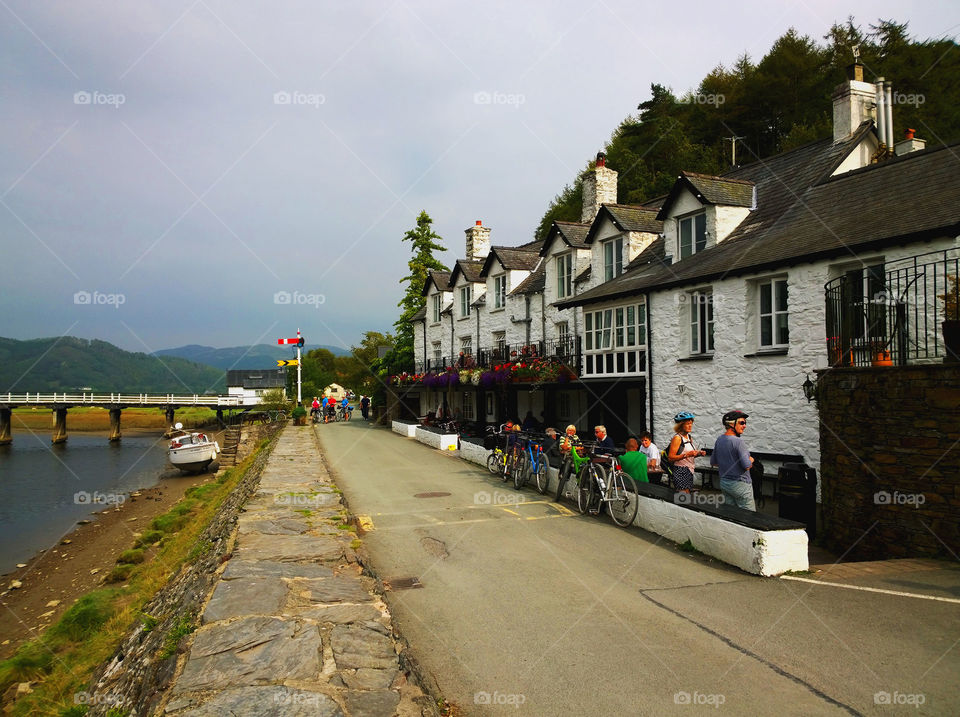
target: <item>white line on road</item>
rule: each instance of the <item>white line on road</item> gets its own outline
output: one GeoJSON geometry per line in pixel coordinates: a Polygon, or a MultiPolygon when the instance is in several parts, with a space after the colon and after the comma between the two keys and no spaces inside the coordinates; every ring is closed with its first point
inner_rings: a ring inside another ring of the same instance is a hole
{"type": "Polygon", "coordinates": [[[794,576],[782,575],[780,579],[797,581],[815,584],[850,589],[899,596],[931,600],[957,604],[960,604],[960,599],[949,598],[936,596],[874,588],[838,583],[828,582],[794,576]]]}

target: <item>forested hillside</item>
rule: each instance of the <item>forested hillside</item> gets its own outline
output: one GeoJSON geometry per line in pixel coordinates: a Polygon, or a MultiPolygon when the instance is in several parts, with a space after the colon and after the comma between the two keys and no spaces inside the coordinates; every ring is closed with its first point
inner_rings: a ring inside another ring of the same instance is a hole
{"type": "MultiPolygon", "coordinates": [[[[608,166],[619,172],[618,203],[638,204],[668,192],[680,170],[719,174],[731,166],[731,138],[736,137],[736,164],[743,165],[832,135],[832,91],[845,77],[845,68],[853,62],[853,47],[858,45],[866,82],[882,76],[894,84],[894,136],[899,138],[910,127],[930,145],[960,140],[960,52],[954,39],[911,39],[906,25],[883,19],[863,30],[851,17],[845,25],[832,26],[821,41],[788,30],[759,62],[743,54],[732,67],[717,66],[704,77],[695,91],[679,95],[661,84],[652,84],[649,97],[641,98],[637,113],[624,119],[605,148],[608,166]]],[[[543,239],[553,220],[580,221],[582,172],[553,201],[537,227],[536,238],[543,239]]]]}
{"type": "Polygon", "coordinates": [[[174,357],[157,357],[142,353],[127,352],[107,342],[69,337],[50,338],[22,341],[0,337],[0,392],[74,392],[84,387],[100,392],[200,394],[225,391],[225,372],[219,369],[174,357]]]}

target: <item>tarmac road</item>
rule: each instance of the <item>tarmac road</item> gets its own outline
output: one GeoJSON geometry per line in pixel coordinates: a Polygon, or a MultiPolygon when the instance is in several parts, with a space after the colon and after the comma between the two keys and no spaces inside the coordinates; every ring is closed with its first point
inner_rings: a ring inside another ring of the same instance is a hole
{"type": "Polygon", "coordinates": [[[960,571],[955,564],[915,572],[881,571],[875,576],[830,581],[910,594],[895,595],[792,580],[759,578],[700,555],[686,553],[652,533],[615,527],[607,516],[578,516],[573,503],[556,504],[530,489],[519,492],[475,465],[361,421],[315,427],[328,463],[352,510],[371,527],[362,537],[375,569],[385,579],[417,577],[423,588],[394,590],[386,594],[396,624],[442,695],[468,715],[641,715],[718,713],[755,715],[956,714],[960,698],[960,571]],[[945,597],[950,603],[914,596],[945,597]]]}

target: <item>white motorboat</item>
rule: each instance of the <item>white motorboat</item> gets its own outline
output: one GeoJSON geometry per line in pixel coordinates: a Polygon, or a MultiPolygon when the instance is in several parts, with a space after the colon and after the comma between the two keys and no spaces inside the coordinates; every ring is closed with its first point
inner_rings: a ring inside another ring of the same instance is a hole
{"type": "Polygon", "coordinates": [[[184,472],[202,472],[216,459],[221,450],[219,444],[208,437],[205,433],[184,431],[181,423],[177,423],[172,434],[168,451],[168,459],[173,466],[184,472]]]}

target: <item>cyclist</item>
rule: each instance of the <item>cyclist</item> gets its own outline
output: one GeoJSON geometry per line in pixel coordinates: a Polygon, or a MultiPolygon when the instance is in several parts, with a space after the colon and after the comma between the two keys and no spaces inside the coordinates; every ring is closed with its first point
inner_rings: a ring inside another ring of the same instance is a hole
{"type": "Polygon", "coordinates": [[[314,396],[311,406],[310,414],[312,419],[320,410],[320,405],[318,397],[314,396]]]}
{"type": "Polygon", "coordinates": [[[678,492],[689,493],[693,486],[693,473],[695,466],[694,459],[699,456],[705,456],[707,452],[696,447],[691,433],[695,417],[693,413],[688,411],[679,412],[674,418],[675,433],[668,447],[668,458],[673,465],[673,472],[675,487],[678,492]]]}
{"type": "Polygon", "coordinates": [[[327,400],[326,407],[325,424],[335,420],[336,402],[334,398],[330,397],[327,400]]]}

